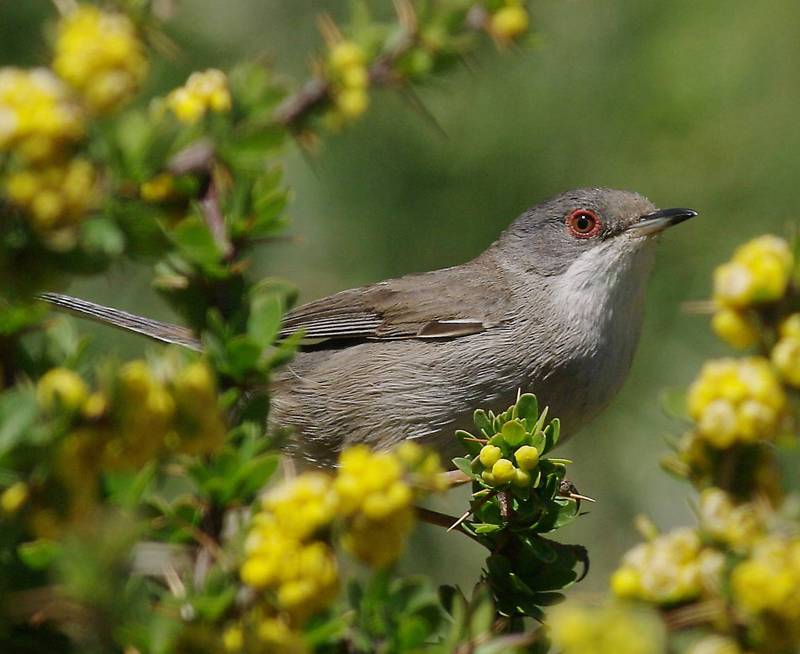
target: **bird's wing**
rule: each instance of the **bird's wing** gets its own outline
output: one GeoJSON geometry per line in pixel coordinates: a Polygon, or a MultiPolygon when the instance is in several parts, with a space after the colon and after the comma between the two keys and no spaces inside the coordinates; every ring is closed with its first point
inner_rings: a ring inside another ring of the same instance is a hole
{"type": "Polygon", "coordinates": [[[485,288],[456,269],[413,275],[339,293],[298,307],[286,315],[279,334],[284,337],[300,331],[306,339],[344,340],[349,339],[447,339],[478,333],[502,321],[504,312],[496,306],[503,295],[487,298],[485,288]]]}
{"type": "MultiPolygon", "coordinates": [[[[403,277],[361,288],[352,289],[297,307],[284,317],[279,337],[284,338],[297,332],[316,343],[333,342],[340,344],[368,339],[449,339],[478,333],[504,321],[508,291],[500,287],[498,278],[492,287],[487,287],[467,266],[403,277]]],[[[38,298],[61,310],[163,342],[180,345],[195,350],[202,350],[202,345],[188,328],[147,318],[62,294],[44,293],[38,298]]]]}

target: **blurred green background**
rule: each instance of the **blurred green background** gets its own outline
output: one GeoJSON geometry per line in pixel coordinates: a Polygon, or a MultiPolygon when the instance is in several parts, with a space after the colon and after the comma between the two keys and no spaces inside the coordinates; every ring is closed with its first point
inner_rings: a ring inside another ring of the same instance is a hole
{"type": "MultiPolygon", "coordinates": [[[[792,0],[758,3],[741,0],[606,0],[538,0],[531,5],[537,47],[499,55],[490,45],[467,66],[418,91],[441,132],[396,93],[377,93],[368,116],[340,135],[329,137],[316,157],[304,157],[294,147],[286,162],[288,182],[294,189],[292,241],[264,247],[257,259],[260,273],[293,279],[306,301],[337,290],[411,272],[458,264],[479,253],[524,208],[572,186],[601,185],[637,190],[661,206],[691,206],[702,216],[666,235],[651,284],[640,350],[626,388],[603,416],[560,450],[575,462],[570,475],[581,490],[599,500],[589,513],[560,536],[589,547],[594,569],[582,589],[601,589],[619,556],[637,539],[631,520],[644,511],[665,529],[690,518],[686,487],[659,471],[659,458],[666,448],[663,437],[681,429],[659,409],[663,390],[687,385],[705,358],[727,352],[712,338],[706,318],[681,311],[683,301],[708,298],[711,272],[740,241],[767,231],[781,231],[794,218],[800,136],[798,127],[800,39],[800,7],[792,0]]],[[[182,81],[186,72],[208,66],[225,67],[243,57],[267,54],[288,77],[302,80],[312,55],[322,46],[314,18],[325,11],[344,21],[348,3],[304,0],[182,0],[177,3],[176,27],[186,50],[177,65],[154,74],[154,90],[161,92],[182,81]]],[[[432,572],[437,580],[470,584],[478,575],[480,551],[460,536],[425,527],[420,530],[404,565],[410,571],[432,572]]],[[[0,1],[0,64],[47,63],[47,46],[38,22],[53,9],[46,0],[0,1]]],[[[127,264],[100,280],[74,283],[71,293],[158,317],[170,317],[149,286],[149,269],[127,264]]],[[[101,348],[131,357],[147,345],[143,341],[84,324],[101,348]]],[[[463,507],[463,494],[454,493],[445,503],[453,513],[463,507]]],[[[376,12],[389,12],[391,2],[375,0],[376,12]]]]}

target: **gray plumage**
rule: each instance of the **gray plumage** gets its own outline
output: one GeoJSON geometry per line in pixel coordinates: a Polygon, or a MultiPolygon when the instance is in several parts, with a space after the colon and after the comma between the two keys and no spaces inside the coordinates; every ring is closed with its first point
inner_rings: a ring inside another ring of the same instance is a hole
{"type": "MultiPolygon", "coordinates": [[[[385,448],[407,438],[435,446],[446,458],[459,450],[452,431],[469,426],[476,407],[503,409],[513,402],[519,389],[534,392],[563,421],[565,434],[574,433],[608,404],[623,382],[630,367],[640,331],[646,281],[653,262],[655,236],[668,226],[697,214],[684,208],[659,211],[645,198],[635,193],[598,188],[571,190],[525,212],[482,255],[463,265],[404,277],[345,291],[301,306],[286,314],[281,331],[282,337],[300,329],[313,343],[275,374],[271,389],[270,425],[293,428],[290,452],[315,465],[331,465],[344,445],[362,442],[385,448]]],[[[101,307],[81,313],[141,333],[147,333],[147,320],[101,307]]],[[[170,341],[170,327],[179,343],[190,347],[198,343],[181,328],[151,321],[153,338],[170,341]]],[[[45,299],[65,307],[71,299],[50,295],[45,299]]]]}

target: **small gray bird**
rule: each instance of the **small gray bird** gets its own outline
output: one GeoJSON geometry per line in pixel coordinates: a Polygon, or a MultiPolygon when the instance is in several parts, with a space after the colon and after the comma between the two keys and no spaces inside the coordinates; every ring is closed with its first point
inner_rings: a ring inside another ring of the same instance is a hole
{"type": "MultiPolygon", "coordinates": [[[[475,407],[504,409],[514,401],[519,389],[532,392],[562,420],[566,434],[574,433],[602,410],[619,390],[629,370],[640,333],[646,283],[654,258],[655,239],[664,229],[698,215],[686,208],[657,210],[649,200],[635,193],[604,188],[570,190],[525,211],[483,254],[463,265],[404,277],[342,292],[298,307],[285,316],[280,336],[300,331],[313,342],[273,376],[270,424],[294,429],[290,452],[316,466],[331,466],[343,446],[360,442],[384,448],[407,439],[434,446],[446,460],[459,451],[454,429],[469,428],[475,407]]],[[[163,341],[199,348],[199,344],[188,330],[61,295],[45,294],[43,299],[63,309],[163,341]]]]}

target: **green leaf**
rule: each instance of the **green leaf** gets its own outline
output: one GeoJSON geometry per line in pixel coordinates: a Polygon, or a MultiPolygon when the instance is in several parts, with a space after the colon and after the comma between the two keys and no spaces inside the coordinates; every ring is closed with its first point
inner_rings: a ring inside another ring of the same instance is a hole
{"type": "MultiPolygon", "coordinates": [[[[268,453],[249,460],[240,467],[234,477],[234,482],[231,494],[243,503],[249,503],[263,487],[278,467],[279,457],[278,453],[268,453]]],[[[229,496],[228,501],[233,498],[229,496]]]]}
{"type": "Polygon", "coordinates": [[[502,425],[501,433],[507,444],[512,447],[517,447],[523,443],[527,434],[525,427],[519,420],[511,420],[502,425]]]}
{"type": "Polygon", "coordinates": [[[525,421],[527,427],[530,431],[536,422],[539,416],[538,401],[535,395],[527,393],[520,396],[516,404],[516,414],[518,418],[525,421]]]}
{"type": "Polygon", "coordinates": [[[209,229],[199,216],[191,215],[179,223],[170,233],[171,238],[179,250],[188,260],[204,267],[212,266],[218,263],[221,257],[221,253],[209,229]]]}
{"type": "Polygon", "coordinates": [[[0,395],[0,456],[4,455],[23,441],[28,436],[37,416],[38,408],[37,403],[33,389],[20,387],[11,389],[0,395]]]}
{"type": "Polygon", "coordinates": [[[478,429],[484,431],[489,436],[495,432],[492,428],[492,421],[484,410],[480,409],[476,409],[473,415],[473,419],[474,423],[478,429]]]}
{"type": "Polygon", "coordinates": [[[274,292],[254,294],[250,306],[250,314],[247,326],[247,331],[252,341],[258,344],[261,348],[265,348],[272,344],[279,330],[284,308],[282,298],[274,292]]]}
{"type": "Polygon", "coordinates": [[[472,468],[472,463],[470,459],[463,457],[457,457],[452,460],[453,464],[463,473],[471,478],[475,478],[476,474],[472,468]]]}
{"type": "Polygon", "coordinates": [[[80,240],[87,251],[99,253],[110,257],[117,256],[123,252],[125,247],[125,238],[124,234],[114,221],[107,218],[93,218],[82,223],[80,240]]]}
{"type": "Polygon", "coordinates": [[[503,529],[502,525],[482,523],[482,524],[473,525],[474,531],[477,534],[488,534],[493,533],[499,531],[503,529]]]}
{"type": "Polygon", "coordinates": [[[48,539],[42,538],[34,541],[20,544],[17,549],[19,557],[25,565],[32,569],[37,570],[45,569],[51,565],[61,551],[61,546],[58,542],[48,539]]]}
{"type": "Polygon", "coordinates": [[[544,431],[544,437],[545,439],[544,450],[540,453],[545,454],[554,448],[558,443],[560,435],[560,420],[555,417],[544,431]]]}
{"type": "Polygon", "coordinates": [[[535,536],[524,541],[526,551],[536,558],[544,563],[552,563],[556,561],[558,556],[557,551],[550,544],[547,540],[535,536]]]}

